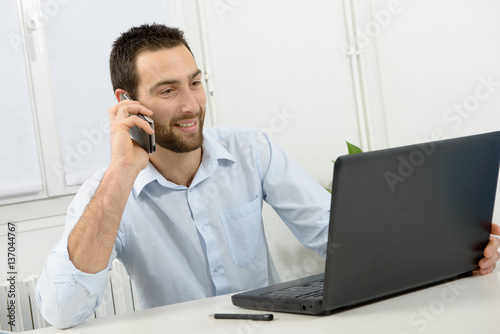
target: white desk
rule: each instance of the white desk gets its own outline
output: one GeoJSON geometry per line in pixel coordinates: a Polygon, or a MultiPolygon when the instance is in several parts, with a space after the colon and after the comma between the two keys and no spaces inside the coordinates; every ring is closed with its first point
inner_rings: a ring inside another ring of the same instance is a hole
{"type": "Polygon", "coordinates": [[[215,333],[219,334],[232,333],[238,334],[283,333],[317,334],[324,333],[364,333],[402,334],[425,333],[454,334],[471,333],[491,334],[500,333],[500,269],[489,275],[465,278],[449,283],[442,284],[328,316],[314,316],[289,314],[274,312],[275,319],[271,322],[239,320],[215,320],[208,317],[211,313],[260,313],[235,307],[231,304],[230,295],[221,296],[146,310],[138,312],[89,321],[78,327],[63,331],[52,328],[39,329],[28,333],[91,333],[95,334],[104,333],[138,334],[155,333],[215,333]]]}

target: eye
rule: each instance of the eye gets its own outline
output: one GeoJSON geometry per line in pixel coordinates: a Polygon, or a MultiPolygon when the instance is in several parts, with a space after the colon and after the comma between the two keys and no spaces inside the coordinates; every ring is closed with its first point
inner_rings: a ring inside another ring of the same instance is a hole
{"type": "Polygon", "coordinates": [[[202,86],[202,84],[201,80],[196,80],[192,82],[191,85],[192,87],[197,88],[198,88],[202,86]]]}
{"type": "Polygon", "coordinates": [[[173,96],[172,95],[174,94],[175,90],[171,88],[169,88],[167,89],[161,90],[158,94],[163,97],[173,96]]]}

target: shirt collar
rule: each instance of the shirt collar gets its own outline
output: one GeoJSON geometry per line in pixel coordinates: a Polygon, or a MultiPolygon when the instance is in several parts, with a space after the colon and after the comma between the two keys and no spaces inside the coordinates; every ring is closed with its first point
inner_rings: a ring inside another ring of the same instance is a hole
{"type": "MultiPolygon", "coordinates": [[[[231,164],[236,162],[236,161],[229,151],[215,138],[208,133],[204,132],[204,138],[202,146],[203,153],[201,164],[192,182],[191,186],[193,186],[200,182],[211,174],[222,164],[231,164]]],[[[141,171],[136,179],[132,190],[134,197],[137,197],[148,184],[155,181],[166,187],[173,189],[186,189],[186,186],[178,185],[165,179],[150,162],[145,169],[141,171]]]]}

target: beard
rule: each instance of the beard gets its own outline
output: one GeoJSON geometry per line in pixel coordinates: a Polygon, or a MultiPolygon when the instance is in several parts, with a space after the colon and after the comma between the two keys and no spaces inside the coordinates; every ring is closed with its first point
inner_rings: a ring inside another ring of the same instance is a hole
{"type": "Polygon", "coordinates": [[[200,111],[197,117],[198,128],[196,132],[187,135],[181,136],[175,133],[175,123],[179,122],[186,119],[192,119],[192,117],[181,117],[171,120],[169,125],[165,125],[159,122],[155,122],[155,138],[156,144],[166,149],[176,153],[185,153],[193,151],[201,147],[203,143],[203,130],[205,110],[200,108],[200,111]]]}

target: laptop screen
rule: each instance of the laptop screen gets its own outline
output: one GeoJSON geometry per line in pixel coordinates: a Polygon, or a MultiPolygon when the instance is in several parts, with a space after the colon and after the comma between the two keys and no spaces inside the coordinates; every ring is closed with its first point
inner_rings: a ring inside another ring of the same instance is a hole
{"type": "Polygon", "coordinates": [[[329,242],[325,276],[324,307],[330,309],[353,305],[452,278],[476,269],[489,238],[498,177],[500,146],[500,132],[459,138],[340,157],[336,162],[334,174],[329,242]]]}

